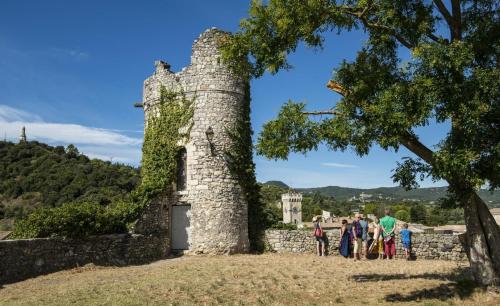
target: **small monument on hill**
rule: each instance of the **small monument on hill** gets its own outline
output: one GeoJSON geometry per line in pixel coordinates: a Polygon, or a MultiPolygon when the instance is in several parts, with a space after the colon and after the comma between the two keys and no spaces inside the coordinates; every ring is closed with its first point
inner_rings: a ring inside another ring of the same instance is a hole
{"type": "Polygon", "coordinates": [[[289,191],[281,196],[282,200],[283,218],[283,223],[290,224],[302,224],[302,212],[301,208],[302,194],[293,191],[289,191]]]}
{"type": "Polygon", "coordinates": [[[20,138],[19,142],[22,143],[28,142],[27,141],[27,139],[26,135],[25,126],[23,126],[21,130],[20,138]]]}

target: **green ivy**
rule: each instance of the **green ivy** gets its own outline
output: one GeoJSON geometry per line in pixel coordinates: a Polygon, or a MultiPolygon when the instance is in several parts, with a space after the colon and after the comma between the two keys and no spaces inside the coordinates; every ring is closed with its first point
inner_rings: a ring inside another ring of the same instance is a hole
{"type": "Polygon", "coordinates": [[[106,206],[94,202],[68,203],[56,208],[41,208],[36,210],[23,220],[19,220],[14,224],[13,238],[68,237],[74,238],[95,235],[117,233],[125,233],[140,215],[147,205],[162,192],[168,192],[170,187],[175,182],[176,164],[176,158],[179,148],[179,142],[189,135],[191,117],[193,113],[192,102],[185,97],[184,93],[173,93],[162,87],[159,102],[154,105],[147,122],[143,147],[143,155],[140,186],[133,191],[130,196],[106,206]],[[184,133],[180,132],[182,128],[184,133]]]}
{"type": "Polygon", "coordinates": [[[232,145],[230,151],[225,153],[229,161],[229,169],[237,178],[239,183],[242,188],[248,204],[248,231],[251,250],[260,252],[264,251],[264,244],[263,237],[264,231],[271,223],[264,210],[265,207],[260,198],[260,187],[257,183],[255,175],[255,164],[253,163],[252,140],[252,136],[253,132],[251,128],[250,117],[250,87],[247,83],[245,90],[245,95],[243,103],[243,115],[238,122],[235,131],[227,131],[232,140],[232,145]]]}
{"type": "Polygon", "coordinates": [[[187,140],[192,124],[191,120],[193,113],[192,100],[187,99],[183,92],[178,93],[166,90],[162,85],[160,92],[160,100],[150,112],[146,127],[142,152],[141,183],[139,190],[139,198],[142,198],[143,203],[147,204],[150,200],[169,189],[175,181],[176,175],[176,159],[179,149],[179,142],[183,140],[187,140]]]}

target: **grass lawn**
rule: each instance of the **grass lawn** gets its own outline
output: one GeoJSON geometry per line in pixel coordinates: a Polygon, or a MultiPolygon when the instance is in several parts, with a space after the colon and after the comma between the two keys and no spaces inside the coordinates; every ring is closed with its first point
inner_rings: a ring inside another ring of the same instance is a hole
{"type": "Polygon", "coordinates": [[[467,277],[466,263],[447,261],[427,261],[423,260],[408,262],[403,260],[385,261],[354,261],[335,256],[323,258],[311,255],[277,254],[259,255],[211,256],[188,256],[160,261],[147,265],[116,268],[88,266],[55,273],[4,286],[0,290],[0,305],[206,305],[219,304],[242,305],[320,305],[343,304],[349,305],[372,304],[466,305],[500,305],[500,293],[479,290],[467,277]]]}

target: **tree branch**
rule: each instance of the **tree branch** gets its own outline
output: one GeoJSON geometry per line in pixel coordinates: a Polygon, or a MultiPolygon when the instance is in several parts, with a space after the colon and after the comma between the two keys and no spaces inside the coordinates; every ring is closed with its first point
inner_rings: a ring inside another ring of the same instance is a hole
{"type": "Polygon", "coordinates": [[[457,40],[461,40],[462,33],[461,26],[461,13],[460,0],[452,0],[452,8],[453,16],[449,11],[441,0],[433,0],[437,7],[447,23],[449,27],[451,37],[451,41],[457,40]]]}
{"type": "Polygon", "coordinates": [[[453,24],[453,18],[452,16],[444,4],[441,0],[433,0],[434,4],[435,4],[447,23],[450,29],[450,32],[452,32],[453,24]]]}
{"type": "Polygon", "coordinates": [[[433,164],[434,160],[433,151],[420,142],[415,136],[410,133],[406,131],[401,135],[399,135],[399,139],[402,145],[403,145],[409,150],[425,161],[429,164],[433,164]]]}
{"type": "Polygon", "coordinates": [[[453,27],[455,36],[456,39],[461,40],[462,36],[462,30],[461,11],[460,0],[452,0],[452,10],[454,25],[453,27]]]}
{"type": "Polygon", "coordinates": [[[360,11],[351,7],[342,6],[338,8],[342,10],[347,14],[355,17],[362,22],[365,28],[376,29],[382,30],[396,38],[402,45],[411,50],[414,46],[394,29],[388,26],[376,23],[371,22],[365,17],[366,10],[360,11]]]}
{"type": "Polygon", "coordinates": [[[336,82],[332,80],[329,80],[327,84],[327,88],[331,89],[333,91],[343,96],[345,96],[349,94],[349,91],[343,87],[343,86],[336,82]]]}
{"type": "Polygon", "coordinates": [[[429,31],[426,35],[432,40],[438,43],[442,44],[447,45],[449,44],[449,40],[442,37],[436,35],[429,31]]]}
{"type": "Polygon", "coordinates": [[[328,110],[330,111],[318,111],[306,112],[302,112],[302,114],[307,115],[339,115],[342,113],[332,110],[328,110]]]}
{"type": "MultiPolygon", "coordinates": [[[[416,137],[406,130],[405,132],[399,135],[399,139],[402,145],[428,163],[431,164],[434,162],[433,151],[420,142],[416,137]]],[[[348,90],[333,80],[328,80],[327,87],[333,91],[345,97],[349,94],[349,90],[348,90]]],[[[306,112],[303,112],[303,114],[312,115],[338,115],[342,113],[331,110],[333,111],[306,112]]]]}

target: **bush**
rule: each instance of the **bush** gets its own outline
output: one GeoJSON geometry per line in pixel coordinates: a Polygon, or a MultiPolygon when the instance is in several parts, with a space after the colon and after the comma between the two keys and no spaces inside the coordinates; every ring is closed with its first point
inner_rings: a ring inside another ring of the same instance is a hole
{"type": "Polygon", "coordinates": [[[136,219],[140,210],[140,205],[133,202],[126,202],[122,201],[108,206],[104,206],[94,203],[63,204],[62,206],[54,208],[41,208],[36,210],[23,220],[18,220],[14,225],[13,238],[22,239],[31,238],[54,237],[60,237],[79,238],[94,235],[118,233],[123,233],[127,232],[128,224],[136,219]]]}
{"type": "Polygon", "coordinates": [[[295,224],[281,223],[278,223],[271,225],[270,229],[290,230],[297,230],[297,225],[295,224]]]}
{"type": "Polygon", "coordinates": [[[395,218],[401,220],[405,222],[410,222],[410,215],[408,211],[404,210],[398,210],[395,214],[395,218]]]}

